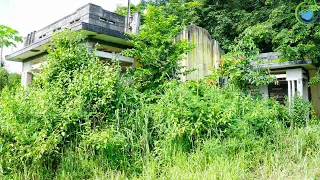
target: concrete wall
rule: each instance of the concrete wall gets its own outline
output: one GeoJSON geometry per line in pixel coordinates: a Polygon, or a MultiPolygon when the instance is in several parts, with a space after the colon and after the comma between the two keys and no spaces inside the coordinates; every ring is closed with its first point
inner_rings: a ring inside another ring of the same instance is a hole
{"type": "Polygon", "coordinates": [[[269,96],[268,87],[268,85],[264,85],[259,87],[260,91],[261,92],[263,97],[266,98],[270,97],[269,96]]]}
{"type": "Polygon", "coordinates": [[[176,40],[186,39],[191,42],[195,44],[196,46],[191,52],[187,54],[185,58],[180,64],[185,68],[181,71],[187,71],[196,69],[186,76],[182,76],[180,79],[184,81],[189,80],[197,80],[205,77],[205,76],[210,74],[212,69],[218,67],[220,60],[223,51],[220,49],[217,41],[212,39],[208,31],[203,28],[193,25],[186,27],[181,33],[181,34],[177,36],[176,40]]]}
{"type": "Polygon", "coordinates": [[[53,35],[55,31],[76,26],[82,23],[87,23],[101,27],[117,31],[124,33],[125,29],[125,25],[126,17],[108,11],[99,6],[90,3],[77,9],[77,11],[39,30],[31,33],[26,37],[24,45],[27,46],[31,44],[42,40],[53,35]]]}
{"type": "MultiPolygon", "coordinates": [[[[314,85],[311,85],[310,90],[311,88],[311,100],[313,104],[315,112],[316,112],[317,116],[320,116],[320,83],[318,83],[314,85]]],[[[316,70],[309,70],[309,74],[310,78],[314,77],[316,73],[316,70]]]]}

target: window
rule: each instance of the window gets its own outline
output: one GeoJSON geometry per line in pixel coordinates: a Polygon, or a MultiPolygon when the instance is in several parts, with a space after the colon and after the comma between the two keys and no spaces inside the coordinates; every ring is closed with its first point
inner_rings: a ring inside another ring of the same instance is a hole
{"type": "Polygon", "coordinates": [[[107,21],[107,19],[100,17],[99,20],[105,22],[107,21]]]}

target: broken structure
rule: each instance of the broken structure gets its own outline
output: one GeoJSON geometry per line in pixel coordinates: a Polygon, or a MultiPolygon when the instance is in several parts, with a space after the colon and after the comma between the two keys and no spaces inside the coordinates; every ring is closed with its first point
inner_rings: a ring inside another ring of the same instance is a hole
{"type": "Polygon", "coordinates": [[[211,38],[211,36],[207,30],[201,27],[194,25],[189,25],[177,36],[175,40],[180,40],[185,39],[194,44],[195,48],[185,56],[185,58],[180,62],[183,67],[182,72],[191,71],[189,74],[181,76],[180,79],[183,81],[192,80],[196,80],[201,79],[210,74],[214,68],[218,68],[220,61],[221,57],[224,53],[219,46],[219,43],[215,40],[211,38]]]}
{"type": "Polygon", "coordinates": [[[315,76],[317,69],[318,69],[312,60],[300,60],[283,62],[279,63],[277,60],[281,54],[276,52],[269,53],[264,53],[260,54],[260,62],[255,67],[267,69],[270,69],[271,74],[275,75],[278,81],[278,84],[271,84],[260,87],[260,91],[261,91],[264,97],[272,97],[284,105],[285,97],[287,97],[289,102],[292,102],[295,95],[298,95],[306,101],[312,101],[316,114],[320,117],[320,84],[309,85],[310,79],[315,76]]]}
{"type": "Polygon", "coordinates": [[[23,65],[22,70],[22,85],[26,86],[32,82],[32,73],[39,71],[40,64],[46,60],[47,53],[44,45],[50,44],[51,39],[50,37],[57,31],[65,28],[69,28],[72,30],[82,30],[85,35],[87,35],[87,42],[91,44],[92,46],[98,43],[96,54],[100,59],[112,59],[115,57],[119,60],[121,65],[126,66],[132,66],[135,59],[119,55],[122,50],[133,46],[128,42],[128,38],[125,33],[137,34],[140,23],[140,14],[136,13],[125,17],[103,9],[102,7],[90,3],[79,8],[73,13],[39,30],[30,33],[25,39],[23,48],[7,56],[6,59],[10,61],[22,62],[23,65]]]}

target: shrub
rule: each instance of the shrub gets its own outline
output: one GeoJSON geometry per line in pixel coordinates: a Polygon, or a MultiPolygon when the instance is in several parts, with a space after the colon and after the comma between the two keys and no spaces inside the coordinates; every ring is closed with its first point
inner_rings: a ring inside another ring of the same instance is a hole
{"type": "Polygon", "coordinates": [[[99,60],[93,53],[88,51],[86,45],[81,43],[84,37],[77,32],[72,32],[66,30],[59,33],[52,38],[52,44],[49,48],[48,62],[36,85],[26,90],[21,88],[13,92],[8,90],[3,92],[0,102],[0,138],[3,145],[1,149],[2,160],[1,164],[6,174],[15,169],[20,170],[24,166],[36,165],[43,166],[54,171],[58,167],[63,149],[67,147],[69,143],[80,140],[83,134],[101,123],[105,122],[111,117],[110,113],[114,107],[114,90],[118,72],[115,68],[103,64],[99,60]]]}

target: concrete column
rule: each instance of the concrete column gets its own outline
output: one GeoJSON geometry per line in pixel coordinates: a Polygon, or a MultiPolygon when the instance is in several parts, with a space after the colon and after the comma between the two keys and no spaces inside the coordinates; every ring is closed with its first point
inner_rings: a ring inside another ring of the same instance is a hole
{"type": "Polygon", "coordinates": [[[295,89],[296,85],[295,87],[295,80],[292,80],[292,88],[291,86],[292,92],[292,101],[295,95],[295,91],[296,93],[295,89]]]}
{"type": "Polygon", "coordinates": [[[297,90],[302,98],[303,95],[303,81],[302,83],[303,76],[303,72],[301,68],[296,68],[298,69],[290,69],[286,70],[286,73],[287,81],[291,81],[291,97],[292,99],[295,95],[296,90],[297,90]]]}
{"type": "Polygon", "coordinates": [[[292,101],[292,81],[290,80],[286,82],[288,82],[288,98],[290,104],[292,101]]]}
{"type": "Polygon", "coordinates": [[[140,25],[141,13],[135,13],[129,16],[131,17],[128,17],[128,14],[125,18],[125,26],[126,24],[125,31],[127,33],[134,34],[138,34],[140,25]]]}
{"type": "Polygon", "coordinates": [[[22,65],[22,69],[21,84],[22,86],[27,87],[27,85],[31,85],[32,81],[32,65],[31,61],[26,61],[28,62],[23,62],[22,65]]]}
{"type": "Polygon", "coordinates": [[[308,85],[308,81],[304,81],[306,82],[303,82],[303,98],[305,102],[308,102],[309,100],[309,96],[308,85]]]}
{"type": "Polygon", "coordinates": [[[303,83],[302,79],[298,79],[297,82],[297,92],[298,92],[300,97],[303,97],[304,93],[303,95],[303,83]]]}

